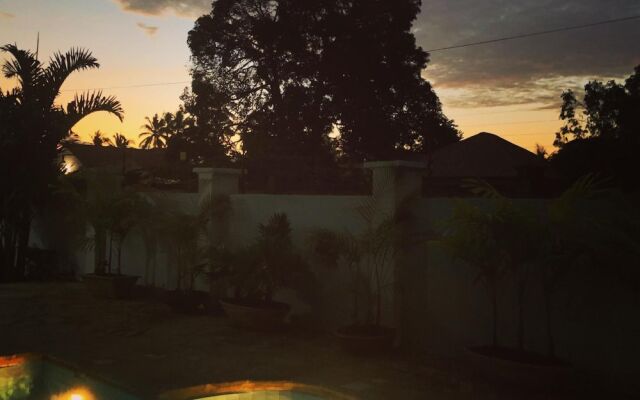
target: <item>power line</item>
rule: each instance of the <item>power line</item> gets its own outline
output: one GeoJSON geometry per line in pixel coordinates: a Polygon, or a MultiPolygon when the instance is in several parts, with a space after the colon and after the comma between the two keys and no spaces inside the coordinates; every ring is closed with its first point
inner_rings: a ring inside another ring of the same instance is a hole
{"type": "Polygon", "coordinates": [[[544,35],[575,30],[623,22],[640,19],[640,15],[626,17],[579,25],[565,27],[542,31],[528,33],[511,36],[464,44],[432,49],[426,51],[430,53],[441,51],[463,48],[488,44],[519,39],[544,35]]]}
{"type": "Polygon", "coordinates": [[[520,136],[531,136],[552,135],[555,133],[542,133],[538,132],[536,133],[524,133],[506,134],[498,134],[501,136],[517,137],[520,136]]]}
{"type": "Polygon", "coordinates": [[[101,88],[77,89],[69,89],[61,90],[61,92],[78,91],[86,91],[109,90],[120,89],[139,88],[148,87],[165,86],[174,85],[187,84],[192,83],[189,81],[182,81],[178,82],[164,82],[144,84],[133,85],[121,86],[105,87],[101,88]]]}
{"type": "MultiPolygon", "coordinates": [[[[640,19],[640,15],[626,17],[585,24],[529,33],[493,39],[482,41],[427,50],[429,53],[469,47],[519,39],[544,35],[588,28],[640,19]]],[[[61,92],[80,91],[110,90],[135,88],[154,87],[185,84],[192,83],[189,81],[180,81],[178,82],[164,82],[144,84],[96,88],[82,89],[69,89],[61,90],[61,92]]],[[[512,111],[507,111],[504,113],[518,112],[516,110],[512,111]]]]}
{"type": "Polygon", "coordinates": [[[468,127],[478,126],[495,125],[511,125],[526,124],[533,123],[554,122],[560,122],[559,118],[553,120],[539,120],[517,121],[510,122],[494,123],[490,123],[490,122],[478,124],[480,123],[478,123],[470,125],[465,125],[468,127]]]}
{"type": "MultiPolygon", "coordinates": [[[[466,114],[456,114],[456,118],[459,118],[477,116],[492,115],[501,114],[522,113],[543,112],[547,110],[539,108],[530,109],[517,109],[513,110],[493,111],[481,112],[466,114]]],[[[452,115],[455,113],[451,113],[452,115]]]]}

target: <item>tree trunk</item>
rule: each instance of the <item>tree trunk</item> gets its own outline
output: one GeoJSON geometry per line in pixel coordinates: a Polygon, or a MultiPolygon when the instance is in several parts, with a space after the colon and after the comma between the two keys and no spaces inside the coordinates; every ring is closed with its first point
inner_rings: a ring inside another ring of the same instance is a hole
{"type": "Polygon", "coordinates": [[[0,261],[2,264],[2,280],[6,282],[11,281],[13,276],[13,267],[15,263],[16,243],[16,238],[15,231],[12,229],[11,224],[6,222],[6,219],[4,223],[5,224],[4,231],[1,239],[3,242],[3,257],[0,261]]]}
{"type": "Polygon", "coordinates": [[[15,277],[16,279],[20,280],[25,278],[25,269],[29,245],[31,225],[31,214],[26,205],[20,222],[20,226],[18,234],[16,258],[14,269],[15,277]]]}
{"type": "Polygon", "coordinates": [[[497,333],[498,329],[497,327],[498,315],[497,292],[496,283],[492,284],[489,284],[489,293],[491,301],[492,313],[492,346],[497,348],[498,344],[498,337],[497,333]]]}
{"type": "Polygon", "coordinates": [[[376,306],[375,304],[376,309],[375,324],[376,326],[380,326],[381,322],[381,305],[382,307],[381,300],[382,292],[380,278],[380,273],[379,268],[376,267],[375,277],[376,281],[376,297],[375,295],[376,306]]]}
{"type": "Polygon", "coordinates": [[[517,345],[519,350],[524,350],[524,312],[525,286],[525,282],[521,282],[518,284],[517,295],[518,319],[517,322],[517,345]]]}
{"type": "Polygon", "coordinates": [[[546,329],[548,352],[548,357],[555,357],[555,345],[553,336],[552,331],[552,320],[551,297],[551,291],[548,287],[544,287],[544,292],[545,315],[546,323],[546,329]]]}
{"type": "Polygon", "coordinates": [[[109,244],[108,249],[109,254],[108,256],[107,271],[110,275],[111,273],[112,269],[112,265],[113,245],[113,233],[109,231],[109,244]]]}
{"type": "Polygon", "coordinates": [[[122,241],[118,241],[118,250],[117,261],[118,265],[117,270],[117,275],[121,275],[121,258],[123,242],[122,241]]]}
{"type": "Polygon", "coordinates": [[[106,236],[106,232],[102,229],[95,229],[94,236],[95,243],[94,250],[94,273],[99,275],[105,273],[105,266],[106,236]]]}

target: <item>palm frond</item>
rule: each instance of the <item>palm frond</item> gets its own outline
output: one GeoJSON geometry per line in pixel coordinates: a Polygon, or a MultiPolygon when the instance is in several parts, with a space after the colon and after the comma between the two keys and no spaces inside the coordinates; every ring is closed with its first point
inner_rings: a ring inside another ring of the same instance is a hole
{"type": "Polygon", "coordinates": [[[85,117],[93,113],[102,111],[110,113],[116,116],[121,121],[123,121],[124,113],[121,103],[113,96],[105,97],[100,90],[96,92],[89,92],[79,95],[75,95],[74,100],[68,103],[66,112],[68,116],[71,127],[85,117]]]}
{"type": "Polygon", "coordinates": [[[59,93],[60,89],[65,81],[73,72],[96,68],[100,66],[97,60],[89,50],[80,48],[72,48],[65,53],[57,52],[51,57],[48,66],[44,72],[47,87],[50,91],[50,99],[52,102],[59,93]]]}
{"type": "Polygon", "coordinates": [[[33,88],[38,86],[43,76],[43,71],[40,63],[32,52],[20,49],[15,45],[10,44],[0,47],[0,51],[8,53],[13,57],[13,60],[6,61],[2,66],[2,70],[5,77],[10,79],[16,77],[18,79],[23,91],[27,92],[33,88]]]}
{"type": "Polygon", "coordinates": [[[119,133],[116,133],[113,138],[114,138],[113,142],[109,140],[108,144],[111,146],[121,148],[127,148],[133,142],[127,138],[123,135],[119,133]]]}
{"type": "Polygon", "coordinates": [[[152,147],[153,137],[151,137],[149,136],[142,140],[139,144],[142,149],[148,149],[152,147]]]}

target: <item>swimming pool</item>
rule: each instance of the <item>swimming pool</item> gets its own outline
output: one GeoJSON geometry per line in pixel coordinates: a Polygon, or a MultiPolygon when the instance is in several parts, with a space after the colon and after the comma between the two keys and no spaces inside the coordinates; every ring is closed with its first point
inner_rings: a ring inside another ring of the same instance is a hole
{"type": "Polygon", "coordinates": [[[141,397],[135,396],[116,386],[103,380],[90,377],[69,366],[45,356],[33,355],[19,355],[21,356],[0,357],[0,400],[100,400],[104,399],[113,400],[141,400],[141,397]]]}
{"type": "Polygon", "coordinates": [[[210,384],[202,385],[170,392],[160,395],[159,400],[355,400],[355,398],[347,395],[330,390],[325,388],[288,381],[264,381],[260,382],[250,381],[242,381],[219,384],[210,384]]]}
{"type": "MultiPolygon", "coordinates": [[[[35,355],[16,355],[18,356],[0,357],[0,400],[142,400],[142,397],[111,382],[84,374],[76,368],[47,356],[35,355]]],[[[285,381],[267,382],[242,381],[218,384],[209,384],[168,392],[158,396],[158,400],[353,400],[353,398],[323,388],[285,381]]]]}

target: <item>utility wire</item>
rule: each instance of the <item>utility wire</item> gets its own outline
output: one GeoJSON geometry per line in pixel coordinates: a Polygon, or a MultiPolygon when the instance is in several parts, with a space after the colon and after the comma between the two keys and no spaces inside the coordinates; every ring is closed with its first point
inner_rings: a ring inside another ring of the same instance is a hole
{"type": "Polygon", "coordinates": [[[533,133],[521,133],[503,134],[499,134],[499,136],[513,137],[524,136],[539,136],[546,135],[544,136],[548,136],[552,135],[548,133],[535,132],[533,133]]]}
{"type": "Polygon", "coordinates": [[[426,51],[430,53],[448,50],[463,48],[488,44],[519,39],[544,35],[575,30],[623,22],[640,19],[640,15],[626,17],[579,25],[565,27],[542,31],[534,32],[511,36],[464,44],[450,46],[428,50],[426,51]]]}
{"type": "MultiPolygon", "coordinates": [[[[640,19],[640,15],[636,15],[627,17],[602,21],[586,24],[566,27],[543,31],[527,33],[518,35],[482,41],[427,50],[429,53],[488,44],[525,38],[575,30],[604,25],[623,22],[640,19]]],[[[145,84],[107,87],[101,88],[79,89],[69,89],[61,90],[61,92],[78,91],[107,90],[150,87],[174,85],[192,83],[189,81],[182,81],[180,82],[164,82],[145,84]]]]}
{"type": "Polygon", "coordinates": [[[494,123],[484,123],[480,124],[466,125],[468,127],[492,125],[511,125],[526,124],[533,123],[554,122],[560,122],[559,118],[553,120],[539,120],[517,121],[510,122],[494,123]]]}
{"type": "MultiPolygon", "coordinates": [[[[488,115],[505,114],[509,114],[518,112],[525,113],[542,112],[546,110],[542,109],[534,109],[528,108],[530,109],[517,109],[513,110],[495,111],[480,112],[467,114],[457,114],[456,117],[457,118],[488,115]]],[[[560,107],[558,104],[558,108],[560,107]]]]}
{"type": "Polygon", "coordinates": [[[120,89],[137,88],[150,87],[163,86],[174,85],[187,84],[192,83],[189,81],[183,81],[179,82],[164,82],[144,84],[133,85],[121,86],[105,87],[101,88],[79,89],[69,89],[61,90],[61,92],[78,91],[86,91],[109,90],[120,89]]]}

